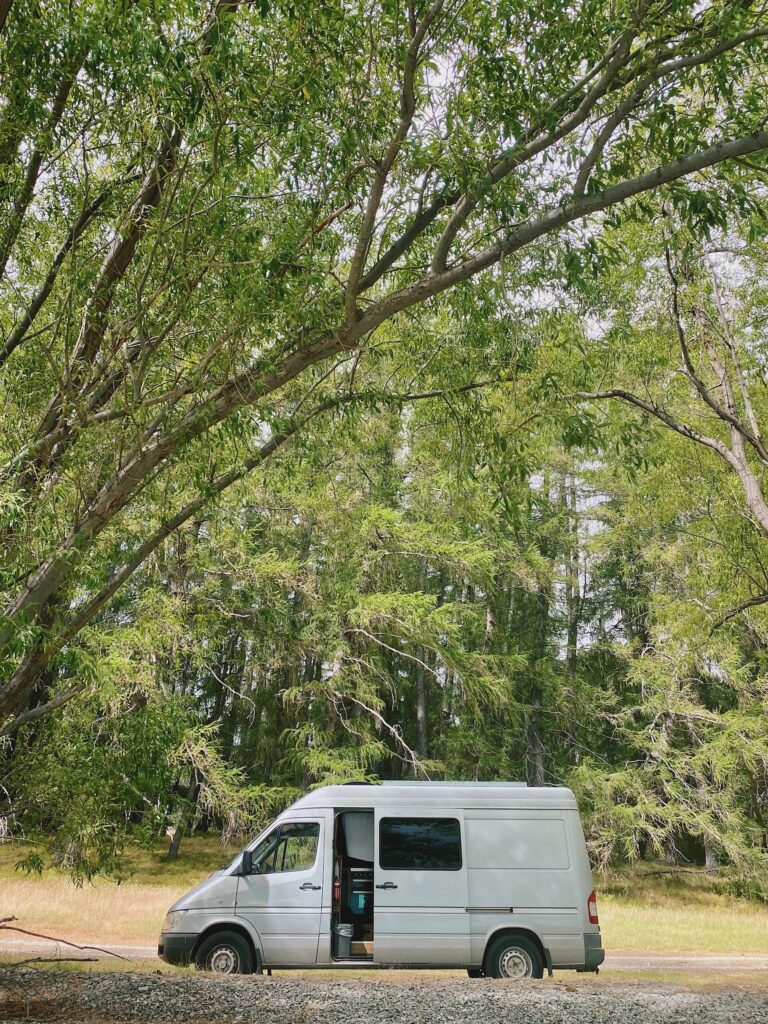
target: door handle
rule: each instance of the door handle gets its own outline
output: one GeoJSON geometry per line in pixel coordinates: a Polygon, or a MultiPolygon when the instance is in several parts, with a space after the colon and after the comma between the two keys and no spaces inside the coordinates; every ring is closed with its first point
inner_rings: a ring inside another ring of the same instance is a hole
{"type": "Polygon", "coordinates": [[[314,884],[310,882],[306,882],[299,886],[299,890],[320,890],[322,886],[314,884]]]}
{"type": "Polygon", "coordinates": [[[375,885],[377,889],[395,889],[398,887],[394,882],[388,881],[383,883],[375,885]]]}

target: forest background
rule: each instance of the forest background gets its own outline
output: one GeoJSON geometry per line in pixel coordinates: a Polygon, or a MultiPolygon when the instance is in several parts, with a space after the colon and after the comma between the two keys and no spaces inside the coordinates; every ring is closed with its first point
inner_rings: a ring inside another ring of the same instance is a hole
{"type": "Polygon", "coordinates": [[[534,0],[322,3],[143,0],[30,3],[0,1],[0,533],[1,789],[3,838],[27,842],[26,868],[56,861],[78,878],[119,870],[124,845],[170,835],[171,858],[191,828],[246,835],[307,787],[356,779],[516,779],[575,788],[596,864],[661,857],[670,864],[727,869],[751,895],[768,893],[768,636],[767,373],[766,7],[759,2],[580,2],[572,9],[534,0]]]}

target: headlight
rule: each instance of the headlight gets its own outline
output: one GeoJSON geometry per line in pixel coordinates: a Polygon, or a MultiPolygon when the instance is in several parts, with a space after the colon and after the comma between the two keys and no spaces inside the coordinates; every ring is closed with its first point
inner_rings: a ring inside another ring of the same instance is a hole
{"type": "Polygon", "coordinates": [[[172,911],[167,914],[163,923],[162,932],[167,932],[171,931],[178,926],[186,912],[185,910],[179,910],[175,911],[172,911]]]}

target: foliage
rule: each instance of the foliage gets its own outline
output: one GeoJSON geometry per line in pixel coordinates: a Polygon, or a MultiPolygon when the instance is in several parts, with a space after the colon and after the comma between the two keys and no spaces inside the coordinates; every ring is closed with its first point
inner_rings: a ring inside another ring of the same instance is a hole
{"type": "Polygon", "coordinates": [[[764,869],[766,843],[765,626],[765,367],[765,12],[762,4],[588,0],[561,10],[535,0],[320,3],[172,0],[15,3],[0,30],[4,96],[0,111],[0,707],[6,828],[53,841],[53,851],[79,878],[116,867],[123,839],[196,829],[251,830],[304,787],[359,777],[527,778],[532,784],[571,782],[585,801],[590,844],[601,863],[661,849],[668,858],[731,862],[746,875],[764,869]]]}

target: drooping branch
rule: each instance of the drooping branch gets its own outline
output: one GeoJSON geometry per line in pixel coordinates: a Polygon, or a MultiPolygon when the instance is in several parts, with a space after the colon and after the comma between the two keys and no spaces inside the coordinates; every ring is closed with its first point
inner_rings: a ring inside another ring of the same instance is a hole
{"type": "MultiPolygon", "coordinates": [[[[337,701],[343,702],[348,700],[368,714],[391,735],[397,744],[405,753],[407,760],[411,765],[415,773],[420,770],[428,781],[430,777],[418,755],[405,741],[400,730],[387,721],[381,713],[360,699],[348,694],[343,694],[337,690],[332,690],[332,695],[335,707],[337,701]]],[[[344,726],[348,728],[346,719],[341,716],[344,726]]]]}
{"type": "Polygon", "coordinates": [[[748,507],[762,532],[768,537],[768,505],[757,481],[742,453],[735,451],[719,439],[699,432],[686,423],[676,418],[659,406],[623,389],[608,389],[601,391],[572,393],[569,398],[591,401],[610,399],[619,399],[640,409],[651,415],[682,436],[714,451],[726,462],[737,475],[742,485],[748,507]]]}

